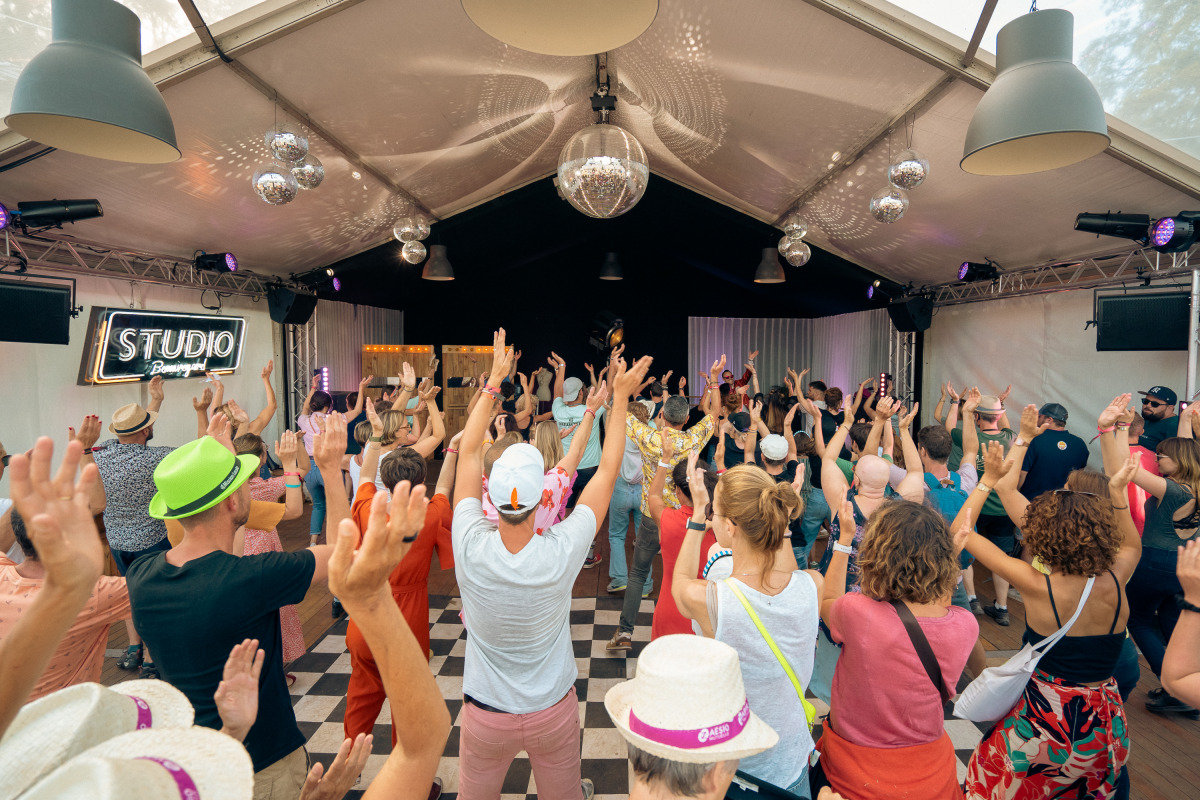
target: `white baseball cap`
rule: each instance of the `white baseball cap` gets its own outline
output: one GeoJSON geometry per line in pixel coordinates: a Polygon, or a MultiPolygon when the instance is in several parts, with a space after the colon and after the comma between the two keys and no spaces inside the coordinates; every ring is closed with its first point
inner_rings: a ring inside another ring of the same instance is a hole
{"type": "Polygon", "coordinates": [[[539,503],[542,497],[545,476],[543,456],[537,448],[525,443],[518,443],[507,448],[495,462],[488,480],[488,495],[493,505],[499,510],[503,506],[512,506],[503,510],[507,513],[516,513],[526,511],[539,503]]]}
{"type": "Polygon", "coordinates": [[[776,461],[783,459],[787,456],[788,448],[786,440],[783,436],[776,434],[770,434],[762,439],[761,444],[761,450],[763,457],[776,461]]]}
{"type": "Polygon", "coordinates": [[[567,402],[572,402],[578,399],[580,391],[583,387],[583,382],[578,378],[573,377],[565,379],[563,390],[563,399],[567,402]]]}

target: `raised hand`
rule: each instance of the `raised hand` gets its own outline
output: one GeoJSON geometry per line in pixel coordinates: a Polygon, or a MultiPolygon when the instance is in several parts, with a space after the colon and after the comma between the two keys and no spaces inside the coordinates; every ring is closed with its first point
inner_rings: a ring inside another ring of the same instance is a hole
{"type": "Polygon", "coordinates": [[[751,363],[746,363],[742,366],[753,375],[756,375],[756,369],[751,363]]]}
{"type": "Polygon", "coordinates": [[[498,440],[504,436],[506,432],[506,420],[504,416],[497,416],[494,420],[494,425],[496,433],[495,439],[498,440]]]}
{"type": "Polygon", "coordinates": [[[855,518],[853,502],[848,499],[848,486],[842,483],[838,490],[839,500],[837,504],[839,523],[839,543],[848,544],[853,541],[857,528],[855,518]]]}
{"type": "Polygon", "coordinates": [[[551,351],[551,357],[547,359],[553,370],[557,370],[561,367],[565,366],[565,361],[553,351],[551,351]]]}
{"type": "Polygon", "coordinates": [[[241,409],[235,401],[231,399],[226,403],[229,409],[234,422],[240,425],[249,421],[248,413],[241,409]]]}
{"type": "Polygon", "coordinates": [[[81,424],[81,428],[77,434],[73,427],[68,427],[69,437],[69,441],[79,441],[85,450],[91,448],[99,438],[101,431],[101,423],[99,417],[95,415],[87,415],[81,424]]]}
{"type": "Polygon", "coordinates": [[[559,430],[560,440],[562,440],[573,433],[578,427],[578,423],[577,423],[567,428],[559,430]]]}
{"type": "Polygon", "coordinates": [[[75,478],[83,448],[79,441],[69,442],[55,477],[50,477],[53,443],[49,437],[40,437],[29,453],[12,455],[9,463],[11,499],[24,520],[45,572],[44,587],[89,595],[103,570],[104,556],[88,500],[94,485],[100,478],[95,464],[86,464],[77,482],[75,478]]]}
{"type": "Polygon", "coordinates": [[[718,360],[714,361],[710,369],[709,376],[711,384],[718,384],[720,381],[720,377],[726,366],[726,356],[723,354],[718,360]]]}
{"type": "Polygon", "coordinates": [[[616,362],[616,375],[610,374],[612,381],[614,397],[631,397],[642,383],[653,361],[651,356],[643,356],[627,368],[623,361],[616,362]]]}
{"type": "Polygon", "coordinates": [[[361,379],[358,385],[358,391],[361,395],[362,392],[373,379],[373,375],[368,375],[361,379]]]}
{"type": "Polygon", "coordinates": [[[978,387],[971,387],[966,393],[963,401],[962,408],[963,413],[970,413],[975,411],[979,405],[982,399],[982,395],[978,387]]]}
{"type": "Polygon", "coordinates": [[[342,458],[346,451],[347,437],[347,427],[344,415],[339,412],[332,412],[325,416],[324,421],[325,425],[323,430],[313,438],[313,459],[320,470],[324,473],[340,474],[342,458]]]}
{"type": "Polygon", "coordinates": [[[919,402],[915,403],[910,413],[902,413],[898,422],[900,428],[903,430],[909,429],[919,410],[919,402]]]}
{"type": "Polygon", "coordinates": [[[259,649],[259,639],[245,639],[242,643],[234,646],[224,667],[223,676],[214,695],[214,699],[223,726],[221,731],[242,742],[256,720],[258,708],[259,678],[265,657],[265,651],[259,649]]]}
{"type": "Polygon", "coordinates": [[[299,435],[288,430],[284,430],[280,440],[275,441],[275,452],[277,460],[287,469],[297,466],[298,462],[298,441],[299,435]]]}
{"type": "Polygon", "coordinates": [[[965,547],[972,529],[970,518],[969,512],[964,520],[963,524],[958,530],[953,532],[953,542],[956,555],[960,554],[965,547]]]}
{"type": "Polygon", "coordinates": [[[1003,446],[998,441],[988,441],[983,451],[985,468],[982,482],[993,488],[999,480],[1006,476],[1013,467],[1014,461],[1005,461],[1005,454],[1003,446]]]}
{"type": "Polygon", "coordinates": [[[806,460],[801,460],[797,462],[797,465],[794,479],[791,485],[796,493],[800,495],[803,489],[804,479],[807,462],[806,460]]]}
{"type": "Polygon", "coordinates": [[[1003,392],[997,397],[1002,405],[1004,402],[1011,392],[1013,387],[1010,383],[1003,392]]]}
{"type": "Polygon", "coordinates": [[[372,608],[375,604],[393,602],[387,578],[410,548],[424,524],[428,502],[424,484],[412,489],[410,481],[402,481],[393,488],[390,510],[385,493],[379,492],[371,503],[368,527],[357,550],[353,547],[359,532],[352,520],[344,519],[340,523],[334,552],[329,560],[329,589],[353,613],[372,608]]]}
{"type": "Polygon", "coordinates": [[[1134,478],[1140,468],[1140,457],[1136,454],[1130,456],[1128,459],[1114,475],[1110,477],[1110,488],[1119,493],[1124,493],[1125,489],[1134,478]]]}
{"type": "MultiPolygon", "coordinates": [[[[322,376],[319,372],[318,374],[313,375],[310,384],[310,390],[314,392],[320,389],[322,376]]],[[[219,376],[217,376],[212,373],[205,373],[209,378],[215,382],[219,382],[219,376]]]]}
{"type": "Polygon", "coordinates": [[[705,509],[709,502],[709,496],[704,477],[704,471],[697,467],[698,453],[693,450],[688,453],[687,472],[689,492],[692,499],[693,509],[705,509]]]}
{"type": "Polygon", "coordinates": [[[1038,419],[1039,415],[1037,406],[1031,404],[1022,409],[1020,432],[1019,436],[1027,443],[1032,442],[1032,440],[1049,428],[1050,422],[1038,426],[1038,419]]]}
{"type": "Polygon", "coordinates": [[[762,401],[751,401],[749,408],[752,423],[758,423],[761,419],[761,412],[763,405],[762,401]]]}
{"type": "Polygon", "coordinates": [[[201,397],[198,401],[194,396],[192,399],[193,406],[196,411],[203,411],[207,412],[208,407],[210,406],[213,398],[213,391],[211,387],[205,387],[201,397]]]}
{"type": "Polygon", "coordinates": [[[955,401],[960,400],[960,396],[954,389],[951,382],[948,380],[945,386],[947,394],[955,401]]]}
{"type": "Polygon", "coordinates": [[[161,375],[156,375],[149,381],[149,394],[152,402],[157,402],[161,404],[164,398],[163,379],[161,375]]]}
{"type": "Polygon", "coordinates": [[[687,383],[687,377],[682,375],[679,381],[678,388],[681,390],[686,389],[687,383]]]}
{"type": "Polygon", "coordinates": [[[783,421],[783,427],[784,435],[787,436],[791,434],[792,430],[792,425],[794,417],[798,409],[800,409],[800,403],[797,402],[791,405],[783,421]]]}
{"type": "Polygon", "coordinates": [[[586,400],[586,408],[592,411],[594,415],[604,404],[608,396],[607,385],[605,381],[601,381],[598,386],[590,388],[586,400]]]}
{"type": "Polygon", "coordinates": [[[659,427],[661,443],[661,449],[660,460],[667,463],[672,463],[672,459],[674,455],[674,442],[667,433],[665,423],[660,412],[659,423],[659,427]]]}
{"type": "Polygon", "coordinates": [[[402,368],[401,382],[404,390],[410,394],[415,390],[416,382],[416,376],[411,364],[403,361],[402,368]]]}
{"type": "Polygon", "coordinates": [[[268,361],[268,364],[263,368],[261,372],[261,376],[263,380],[269,379],[273,372],[273,359],[268,361]]]}
{"type": "Polygon", "coordinates": [[[760,350],[755,350],[750,352],[748,356],[748,360],[753,361],[759,354],[760,350]]]}
{"type": "Polygon", "coordinates": [[[670,377],[673,375],[673,370],[669,370],[661,377],[661,383],[663,384],[664,388],[668,385],[670,377]]]}
{"type": "Polygon", "coordinates": [[[875,419],[882,421],[886,421],[900,410],[900,406],[899,401],[889,397],[883,397],[878,401],[875,411],[875,419]]]}
{"type": "Polygon", "coordinates": [[[584,365],[588,372],[594,376],[594,370],[593,366],[589,363],[585,362],[584,365]]]}
{"type": "Polygon", "coordinates": [[[750,387],[747,385],[743,385],[735,388],[735,392],[739,395],[743,397],[746,395],[750,387]]]}
{"type": "Polygon", "coordinates": [[[944,400],[947,394],[946,383],[942,383],[940,386],[940,391],[939,400],[944,400]]]}
{"type": "Polygon", "coordinates": [[[1130,393],[1124,393],[1115,397],[1099,416],[1098,423],[1098,428],[1106,428],[1114,426],[1116,421],[1124,416],[1131,400],[1132,396],[1130,393]]]}
{"type": "Polygon", "coordinates": [[[492,365],[487,384],[491,389],[498,389],[509,373],[512,362],[513,349],[505,344],[505,329],[499,328],[494,337],[492,359],[492,365]]]}
{"type": "Polygon", "coordinates": [[[797,393],[795,386],[791,377],[784,377],[784,384],[787,389],[790,396],[795,396],[797,393]]]}
{"type": "Polygon", "coordinates": [[[205,434],[215,439],[236,455],[236,451],[232,442],[232,427],[230,422],[224,413],[218,412],[211,417],[205,434]]]}
{"type": "MultiPolygon", "coordinates": [[[[341,800],[354,785],[365,766],[372,751],[373,736],[359,733],[355,740],[345,739],[327,773],[320,762],[313,763],[300,794],[300,800],[341,800]]],[[[843,800],[835,795],[832,800],[843,800]]],[[[821,800],[827,800],[823,794],[821,800]]]]}

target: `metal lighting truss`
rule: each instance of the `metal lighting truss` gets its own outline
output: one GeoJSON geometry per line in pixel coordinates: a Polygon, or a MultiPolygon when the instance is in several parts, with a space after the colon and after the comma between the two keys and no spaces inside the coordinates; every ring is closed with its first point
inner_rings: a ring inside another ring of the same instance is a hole
{"type": "Polygon", "coordinates": [[[895,326],[889,324],[888,363],[893,382],[894,394],[906,407],[911,405],[910,401],[916,399],[913,395],[914,390],[916,350],[915,345],[916,337],[915,333],[897,331],[895,326]]]}
{"type": "Polygon", "coordinates": [[[131,280],[135,282],[216,291],[226,294],[262,297],[268,286],[280,285],[293,290],[310,291],[307,287],[279,277],[256,274],[242,269],[232,272],[222,273],[200,270],[189,261],[166,255],[136,251],[51,232],[27,236],[11,229],[4,231],[4,248],[0,255],[0,276],[15,275],[9,267],[21,265],[21,260],[15,254],[23,255],[30,268],[71,274],[131,280]]]}
{"type": "Polygon", "coordinates": [[[315,309],[306,324],[284,324],[287,365],[287,374],[289,381],[287,395],[288,405],[287,412],[289,428],[301,412],[304,401],[308,394],[314,372],[317,367],[317,310],[315,309]]]}
{"type": "Polygon", "coordinates": [[[1159,280],[1190,275],[1189,252],[1162,254],[1150,248],[1138,248],[1133,250],[1093,256],[1082,260],[1062,262],[1000,273],[996,280],[968,282],[955,281],[921,288],[917,292],[930,294],[938,307],[1011,297],[1041,294],[1072,289],[1101,287],[1141,279],[1159,280]]]}

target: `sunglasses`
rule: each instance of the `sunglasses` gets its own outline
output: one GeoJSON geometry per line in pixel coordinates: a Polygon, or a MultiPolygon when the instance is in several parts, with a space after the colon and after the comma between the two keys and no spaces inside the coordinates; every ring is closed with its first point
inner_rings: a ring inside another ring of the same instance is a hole
{"type": "Polygon", "coordinates": [[[11,455],[6,454],[0,457],[0,464],[6,467],[9,465],[11,455]]]}
{"type": "Polygon", "coordinates": [[[1098,497],[1098,494],[1091,492],[1073,490],[1062,488],[1064,489],[1059,489],[1053,490],[1053,493],[1058,494],[1075,494],[1087,496],[1098,497]]]}
{"type": "Polygon", "coordinates": [[[1162,406],[1166,406],[1168,403],[1152,400],[1148,398],[1143,398],[1140,402],[1144,405],[1149,405],[1156,408],[1162,406]]]}

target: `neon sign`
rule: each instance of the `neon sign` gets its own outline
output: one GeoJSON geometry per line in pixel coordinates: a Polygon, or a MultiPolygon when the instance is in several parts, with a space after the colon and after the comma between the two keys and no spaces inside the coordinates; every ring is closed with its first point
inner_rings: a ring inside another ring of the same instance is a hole
{"type": "Polygon", "coordinates": [[[245,334],[245,319],[238,317],[104,308],[94,307],[89,324],[88,347],[81,365],[80,384],[124,383],[149,380],[156,375],[169,379],[190,377],[210,371],[224,373],[232,372],[240,366],[245,334]]]}

